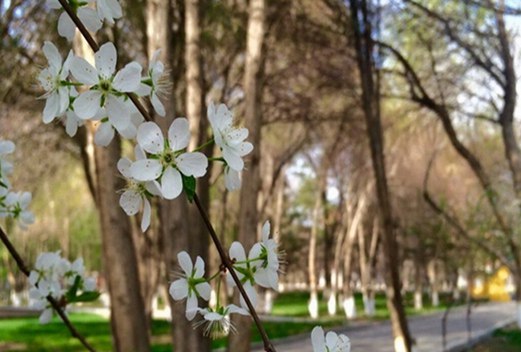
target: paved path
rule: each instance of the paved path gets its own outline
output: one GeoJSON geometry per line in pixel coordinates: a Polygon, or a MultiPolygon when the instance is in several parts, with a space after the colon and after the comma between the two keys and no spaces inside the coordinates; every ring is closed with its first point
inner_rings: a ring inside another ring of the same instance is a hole
{"type": "MultiPolygon", "coordinates": [[[[348,335],[351,339],[353,352],[393,352],[390,322],[385,322],[359,325],[355,327],[347,327],[334,330],[348,335]]],[[[516,310],[514,303],[487,303],[473,307],[471,315],[472,335],[473,341],[489,334],[495,329],[513,322],[516,310]]],[[[437,352],[442,351],[442,342],[441,323],[443,312],[409,318],[409,325],[416,342],[414,352],[437,352]]],[[[468,338],[466,320],[466,307],[459,307],[451,310],[447,322],[447,346],[450,351],[457,351],[467,344],[468,338]]],[[[309,334],[277,341],[273,343],[279,352],[312,352],[309,334]]],[[[257,348],[252,351],[260,352],[263,348],[257,348]]]]}

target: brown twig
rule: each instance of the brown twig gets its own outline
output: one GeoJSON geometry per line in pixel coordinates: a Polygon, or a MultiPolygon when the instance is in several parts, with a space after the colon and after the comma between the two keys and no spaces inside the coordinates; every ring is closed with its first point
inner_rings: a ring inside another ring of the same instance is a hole
{"type": "MultiPolygon", "coordinates": [[[[256,326],[260,334],[264,344],[264,348],[266,352],[276,352],[276,351],[267,334],[259,318],[251,301],[246,293],[242,284],[233,269],[233,265],[215,231],[206,212],[202,206],[196,193],[194,196],[194,200],[213,241],[218,251],[222,264],[224,264],[229,271],[252,316],[256,326]]],[[[73,10],[66,0],[58,0],[64,9],[69,15],[91,48],[95,52],[99,50],[99,46],[73,10]]],[[[127,93],[127,95],[142,115],[146,121],[152,121],[151,116],[138,99],[132,94],[127,93]]]]}
{"type": "Polygon", "coordinates": [[[269,338],[257,314],[253,305],[245,291],[233,267],[233,263],[227,254],[220,241],[218,236],[215,231],[206,212],[201,204],[197,194],[194,194],[194,201],[208,230],[221,258],[222,263],[230,273],[239,291],[243,297],[246,304],[258,329],[264,344],[264,348],[266,352],[277,352],[269,339],[269,338]]]}
{"type": "MultiPolygon", "coordinates": [[[[69,330],[72,336],[78,339],[88,351],[95,352],[97,351],[87,342],[85,337],[78,332],[63,310],[59,303],[56,299],[49,295],[46,298],[49,302],[54,310],[55,310],[69,330]]],[[[13,245],[10,241],[7,235],[0,226],[0,239],[4,244],[15,261],[20,270],[29,278],[30,272],[25,263],[13,245]]]]}

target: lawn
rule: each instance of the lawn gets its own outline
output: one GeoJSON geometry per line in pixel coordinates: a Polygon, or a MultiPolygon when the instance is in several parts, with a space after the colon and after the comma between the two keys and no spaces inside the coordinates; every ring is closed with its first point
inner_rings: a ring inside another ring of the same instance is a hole
{"type": "MultiPolygon", "coordinates": [[[[70,336],[64,325],[55,317],[51,323],[41,326],[36,318],[17,318],[0,320],[0,352],[7,352],[21,351],[28,352],[63,352],[84,351],[79,342],[70,336]]],[[[110,327],[108,321],[96,315],[81,313],[70,314],[71,320],[76,327],[98,351],[111,351],[110,327]]],[[[287,323],[283,322],[266,322],[264,326],[269,336],[274,339],[309,332],[318,323],[310,322],[287,323]]],[[[164,341],[169,341],[169,321],[155,320],[152,327],[153,341],[163,341],[154,343],[151,351],[158,352],[164,352],[171,351],[170,344],[164,341]]],[[[223,347],[227,344],[225,339],[213,340],[213,347],[223,347]]],[[[261,341],[258,333],[254,330],[253,337],[254,341],[261,341]]],[[[326,321],[319,323],[324,326],[331,326],[335,324],[326,321]]]]}
{"type": "MultiPolygon", "coordinates": [[[[54,318],[50,324],[44,325],[39,324],[36,317],[32,318],[21,318],[0,320],[0,352],[22,351],[27,352],[68,352],[84,350],[77,340],[70,337],[69,333],[58,318],[54,318]]],[[[264,326],[270,338],[275,339],[303,333],[309,333],[315,325],[319,324],[325,327],[337,326],[345,323],[345,317],[342,310],[338,308],[338,314],[330,318],[327,313],[327,303],[320,299],[320,321],[311,321],[307,319],[308,315],[307,308],[308,294],[304,292],[292,292],[279,294],[274,304],[273,315],[298,318],[293,322],[265,322],[264,326]]],[[[93,314],[75,313],[71,315],[71,319],[77,328],[98,351],[111,351],[111,342],[109,322],[103,318],[93,314]]],[[[169,342],[170,326],[168,321],[156,320],[152,324],[153,346],[153,352],[161,352],[172,351],[169,342]]],[[[384,294],[376,294],[376,316],[372,319],[384,319],[388,318],[384,294]]],[[[419,312],[412,310],[412,298],[408,294],[405,298],[408,314],[414,314],[429,311],[435,309],[426,304],[425,309],[419,312]]],[[[356,294],[355,299],[359,314],[363,313],[362,295],[356,294]]],[[[226,339],[213,340],[213,348],[226,346],[226,339]]],[[[441,305],[438,310],[444,308],[447,297],[440,296],[441,305]]],[[[260,337],[254,327],[253,337],[254,341],[260,341],[260,337]]],[[[364,319],[362,314],[360,319],[364,319]]]]}
{"type": "Polygon", "coordinates": [[[510,326],[499,330],[495,331],[492,337],[480,343],[470,350],[473,352],[516,352],[521,351],[521,331],[514,326],[510,326]]]}
{"type": "MultiPolygon", "coordinates": [[[[274,315],[300,317],[309,317],[307,302],[309,298],[309,293],[305,292],[287,292],[279,295],[276,299],[272,313],[274,315]]],[[[422,314],[430,312],[444,310],[450,302],[451,295],[447,294],[440,294],[440,305],[437,307],[433,307],[427,295],[424,296],[424,308],[418,311],[414,309],[413,293],[407,293],[404,298],[404,302],[406,309],[407,315],[413,315],[422,314]]],[[[372,319],[378,320],[389,319],[389,314],[387,308],[385,294],[382,292],[378,292],[375,298],[375,315],[372,319]]],[[[337,316],[328,318],[327,305],[327,301],[322,297],[322,293],[319,293],[319,315],[325,319],[336,321],[340,323],[344,320],[345,316],[341,306],[337,306],[337,316]]],[[[357,308],[357,312],[360,318],[364,318],[363,301],[361,293],[355,293],[355,303],[357,308]]]]}

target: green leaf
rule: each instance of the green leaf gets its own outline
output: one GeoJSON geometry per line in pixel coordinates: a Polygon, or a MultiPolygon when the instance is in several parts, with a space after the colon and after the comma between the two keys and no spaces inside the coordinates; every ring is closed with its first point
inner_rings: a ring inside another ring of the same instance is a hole
{"type": "Polygon", "coordinates": [[[76,297],[71,301],[68,302],[89,302],[94,301],[98,299],[100,295],[100,293],[96,291],[87,291],[89,292],[84,292],[76,297]]]}
{"type": "Polygon", "coordinates": [[[189,177],[182,174],[183,188],[186,194],[189,201],[192,202],[195,194],[196,188],[196,181],[194,177],[193,176],[189,176],[189,177]]]}
{"type": "Polygon", "coordinates": [[[66,298],[68,302],[74,302],[74,301],[76,298],[77,292],[82,281],[82,279],[80,275],[76,275],[74,282],[70,289],[68,290],[66,294],[66,298]]]}

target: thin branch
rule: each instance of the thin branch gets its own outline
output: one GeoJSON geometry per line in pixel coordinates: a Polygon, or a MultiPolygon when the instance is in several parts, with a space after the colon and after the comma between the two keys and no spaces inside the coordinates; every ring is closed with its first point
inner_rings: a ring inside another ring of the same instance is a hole
{"type": "Polygon", "coordinates": [[[478,247],[495,258],[499,259],[501,262],[507,266],[514,272],[516,271],[506,257],[492,247],[482,241],[479,240],[470,235],[466,229],[462,226],[457,217],[450,214],[441,207],[432,197],[428,191],[428,182],[430,174],[436,155],[434,153],[429,162],[425,175],[423,183],[423,195],[424,199],[433,210],[453,227],[460,236],[473,243],[478,247]]]}
{"type": "Polygon", "coordinates": [[[258,329],[264,344],[265,352],[275,352],[276,350],[270,341],[264,328],[257,314],[253,305],[245,291],[233,267],[233,263],[227,254],[217,234],[216,233],[206,212],[201,204],[197,194],[194,195],[194,201],[217,249],[222,263],[228,270],[237,286],[238,289],[243,297],[248,308],[258,329]]]}
{"type": "MultiPolygon", "coordinates": [[[[91,352],[96,352],[96,350],[87,342],[85,337],[78,332],[63,310],[61,305],[57,300],[50,295],[46,297],[46,298],[51,305],[54,310],[55,310],[69,330],[72,336],[78,339],[87,350],[91,352]]],[[[0,226],[0,238],[17,264],[18,268],[22,271],[25,276],[29,277],[30,272],[25,263],[13,245],[10,241],[7,235],[0,226]]]]}

